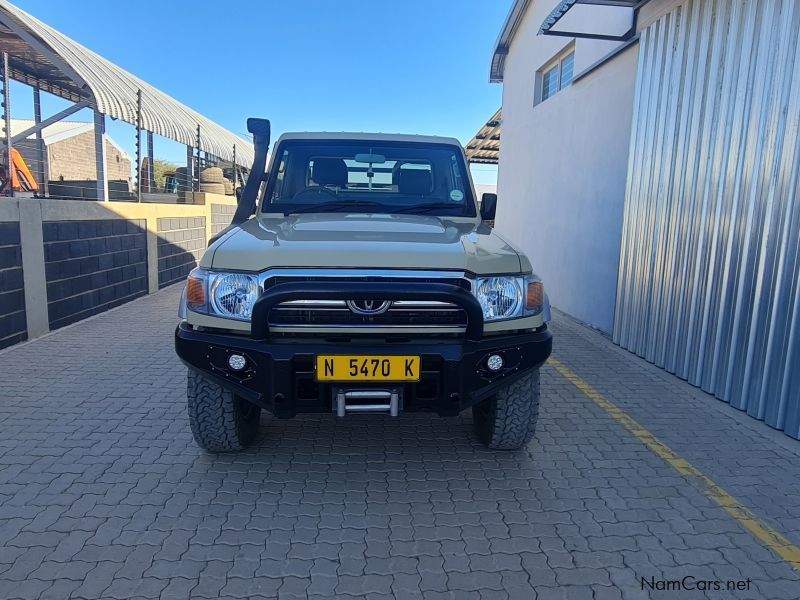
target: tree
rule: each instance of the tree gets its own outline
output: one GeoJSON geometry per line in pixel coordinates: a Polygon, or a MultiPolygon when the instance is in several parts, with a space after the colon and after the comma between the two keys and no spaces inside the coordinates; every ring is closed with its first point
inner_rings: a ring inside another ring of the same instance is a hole
{"type": "Polygon", "coordinates": [[[153,162],[153,169],[156,188],[158,190],[163,190],[165,182],[165,177],[167,173],[175,172],[177,165],[169,161],[155,158],[153,162]]]}

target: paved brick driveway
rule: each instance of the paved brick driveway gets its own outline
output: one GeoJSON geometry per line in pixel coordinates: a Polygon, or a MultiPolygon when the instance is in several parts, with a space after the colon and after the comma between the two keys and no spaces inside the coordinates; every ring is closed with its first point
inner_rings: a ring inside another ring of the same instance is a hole
{"type": "MultiPolygon", "coordinates": [[[[283,422],[264,417],[258,446],[239,456],[208,457],[193,445],[184,413],[185,372],[172,352],[171,339],[179,290],[172,288],[0,355],[0,598],[214,598],[218,597],[519,598],[762,598],[794,600],[800,596],[800,575],[549,366],[543,372],[543,412],[537,437],[527,453],[494,453],[474,442],[468,417],[447,421],[436,417],[360,418],[305,417],[283,422]],[[642,592],[640,578],[681,579],[688,574],[700,580],[751,580],[747,592],[642,592]]],[[[770,430],[611,345],[606,339],[561,317],[555,322],[556,357],[790,540],[800,545],[800,444],[770,430]]]]}

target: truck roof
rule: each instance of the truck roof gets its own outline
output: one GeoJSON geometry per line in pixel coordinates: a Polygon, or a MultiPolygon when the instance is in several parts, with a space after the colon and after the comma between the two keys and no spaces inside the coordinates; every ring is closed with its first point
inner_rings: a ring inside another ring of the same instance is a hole
{"type": "Polygon", "coordinates": [[[455,138],[448,137],[405,134],[387,133],[345,132],[288,132],[282,134],[276,143],[286,140],[338,140],[393,141],[453,145],[461,147],[460,141],[455,138]]]}

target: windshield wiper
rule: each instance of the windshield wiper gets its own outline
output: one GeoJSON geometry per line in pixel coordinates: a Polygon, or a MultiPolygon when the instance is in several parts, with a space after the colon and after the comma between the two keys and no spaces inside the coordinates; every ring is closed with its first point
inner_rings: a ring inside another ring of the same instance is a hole
{"type": "Polygon", "coordinates": [[[432,203],[415,205],[405,207],[391,211],[394,213],[426,213],[435,210],[458,208],[461,208],[463,213],[464,205],[461,205],[450,202],[436,202],[432,203]]]}
{"type": "Polygon", "coordinates": [[[370,207],[375,208],[384,208],[383,204],[374,201],[354,200],[336,200],[309,206],[305,206],[287,210],[285,214],[313,213],[316,212],[337,212],[341,210],[370,207]]]}

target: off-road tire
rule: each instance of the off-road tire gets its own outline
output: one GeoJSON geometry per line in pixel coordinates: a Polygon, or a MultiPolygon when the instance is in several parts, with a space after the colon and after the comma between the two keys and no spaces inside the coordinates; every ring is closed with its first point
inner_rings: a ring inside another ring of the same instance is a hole
{"type": "Polygon", "coordinates": [[[223,183],[209,183],[201,182],[199,185],[199,191],[202,192],[220,195],[225,195],[225,187],[223,183]]]}
{"type": "Polygon", "coordinates": [[[472,408],[476,434],[479,440],[490,448],[500,450],[518,450],[527,445],[534,436],[539,410],[540,388],[540,370],[536,369],[472,408]]]}
{"type": "Polygon", "coordinates": [[[214,453],[242,451],[255,439],[258,432],[261,409],[254,405],[236,396],[202,374],[190,369],[188,373],[187,386],[188,412],[191,429],[196,443],[205,450],[214,453]]]}
{"type": "Polygon", "coordinates": [[[200,171],[199,180],[202,183],[223,183],[224,178],[224,174],[222,169],[218,167],[209,167],[200,171]]]}

